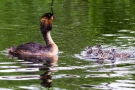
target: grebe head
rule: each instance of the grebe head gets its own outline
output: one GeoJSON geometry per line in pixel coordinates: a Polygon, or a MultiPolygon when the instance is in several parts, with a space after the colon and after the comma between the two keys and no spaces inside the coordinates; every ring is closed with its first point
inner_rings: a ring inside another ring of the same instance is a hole
{"type": "Polygon", "coordinates": [[[46,13],[40,18],[42,19],[43,18],[47,18],[48,20],[52,19],[53,21],[53,14],[51,13],[46,13]]]}
{"type": "Polygon", "coordinates": [[[51,13],[45,13],[41,18],[40,27],[40,29],[43,35],[45,33],[48,31],[52,30],[52,26],[53,14],[51,13]]]}

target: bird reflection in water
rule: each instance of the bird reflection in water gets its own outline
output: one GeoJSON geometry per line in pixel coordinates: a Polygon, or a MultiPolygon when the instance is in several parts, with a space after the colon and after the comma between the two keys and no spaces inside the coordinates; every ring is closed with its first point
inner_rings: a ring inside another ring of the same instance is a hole
{"type": "MultiPolygon", "coordinates": [[[[40,79],[42,80],[41,84],[42,86],[50,88],[48,87],[52,87],[52,79],[51,72],[48,67],[48,71],[47,69],[43,74],[40,75],[40,79]]],[[[45,69],[41,69],[39,70],[43,70],[45,69]]]]}
{"type": "Polygon", "coordinates": [[[41,67],[40,70],[45,71],[44,73],[40,75],[40,80],[42,80],[41,85],[45,87],[49,87],[47,88],[52,87],[52,78],[51,74],[53,71],[49,69],[55,66],[56,65],[57,65],[58,56],[53,56],[55,57],[49,57],[46,59],[46,63],[44,63],[44,67],[41,67]],[[55,62],[54,63],[54,61],[55,61],[55,62]]]}
{"type": "MultiPolygon", "coordinates": [[[[54,71],[50,70],[50,69],[57,65],[58,55],[50,56],[50,57],[32,56],[22,55],[18,55],[20,56],[15,56],[19,59],[17,60],[24,60],[24,62],[29,62],[31,62],[27,64],[25,63],[25,66],[26,64],[28,68],[39,68],[40,71],[44,71],[44,73],[40,75],[40,79],[42,82],[41,81],[41,86],[43,86],[47,88],[53,87],[52,86],[52,78],[51,73],[54,71]]],[[[14,60],[14,57],[13,56],[9,56],[12,57],[14,60]]]]}

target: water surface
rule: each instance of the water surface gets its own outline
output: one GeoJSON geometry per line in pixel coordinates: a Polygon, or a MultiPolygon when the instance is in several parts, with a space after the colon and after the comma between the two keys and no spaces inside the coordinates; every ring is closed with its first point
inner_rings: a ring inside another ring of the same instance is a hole
{"type": "Polygon", "coordinates": [[[96,63],[92,60],[87,60],[80,58],[75,57],[76,54],[80,54],[86,46],[91,45],[102,44],[105,49],[111,48],[115,48],[121,51],[134,51],[135,43],[134,44],[135,36],[135,11],[134,13],[135,5],[134,7],[135,2],[132,0],[84,0],[54,0],[53,11],[54,9],[55,20],[53,21],[53,25],[52,36],[59,48],[60,52],[57,63],[52,63],[46,64],[48,59],[32,57],[30,58],[24,57],[26,58],[14,58],[7,56],[6,48],[8,48],[12,46],[16,46],[23,43],[32,41],[45,44],[39,29],[39,25],[40,17],[46,12],[50,12],[50,8],[51,0],[46,0],[42,1],[36,0],[25,0],[21,1],[13,0],[1,0],[0,3],[0,52],[1,50],[0,59],[0,90],[16,90],[20,89],[24,90],[43,90],[48,88],[48,86],[50,90],[76,90],[74,89],[83,90],[89,90],[106,89],[117,90],[121,89],[126,90],[135,90],[134,78],[135,80],[135,71],[134,73],[135,63],[134,58],[130,59],[116,61],[114,65],[107,61],[100,65],[96,63]]]}

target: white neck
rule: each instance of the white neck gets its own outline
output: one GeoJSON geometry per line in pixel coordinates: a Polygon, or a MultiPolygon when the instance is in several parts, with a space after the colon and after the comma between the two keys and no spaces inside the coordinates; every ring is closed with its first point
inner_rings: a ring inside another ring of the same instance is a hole
{"type": "Polygon", "coordinates": [[[48,31],[48,33],[47,31],[45,35],[43,35],[46,43],[46,45],[54,44],[54,42],[51,36],[50,31],[48,31]]]}
{"type": "Polygon", "coordinates": [[[50,52],[50,55],[57,55],[58,53],[58,48],[56,44],[54,42],[51,36],[50,31],[47,31],[49,32],[45,32],[47,33],[43,35],[46,43],[46,46],[49,46],[51,54],[50,52]]]}

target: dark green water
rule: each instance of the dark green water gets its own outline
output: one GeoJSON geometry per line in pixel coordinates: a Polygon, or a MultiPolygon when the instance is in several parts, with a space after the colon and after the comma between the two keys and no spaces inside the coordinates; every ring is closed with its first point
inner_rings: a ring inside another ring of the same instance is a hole
{"type": "Polygon", "coordinates": [[[86,46],[91,45],[102,44],[106,48],[110,48],[115,47],[116,49],[130,51],[135,51],[134,46],[135,48],[135,4],[135,0],[54,0],[53,8],[55,19],[53,22],[53,29],[51,33],[54,40],[59,47],[60,53],[57,65],[54,68],[53,66],[50,74],[44,70],[39,70],[40,65],[43,66],[42,64],[34,64],[30,62],[24,61],[16,58],[13,60],[5,55],[6,54],[5,49],[13,46],[17,46],[20,44],[31,41],[40,43],[44,43],[42,36],[39,29],[39,25],[40,17],[46,12],[50,12],[50,8],[51,0],[1,0],[0,3],[0,52],[1,50],[0,59],[0,90],[44,90],[48,89],[42,86],[41,85],[40,75],[45,73],[52,77],[51,80],[52,87],[49,88],[49,90],[94,90],[100,89],[121,90],[119,89],[130,90],[135,89],[135,71],[134,73],[135,65],[135,59],[127,59],[124,61],[116,61],[116,67],[112,68],[110,63],[106,62],[101,66],[94,62],[90,60],[89,61],[85,60],[75,57],[76,54],[80,54],[81,52],[86,46]]]}

